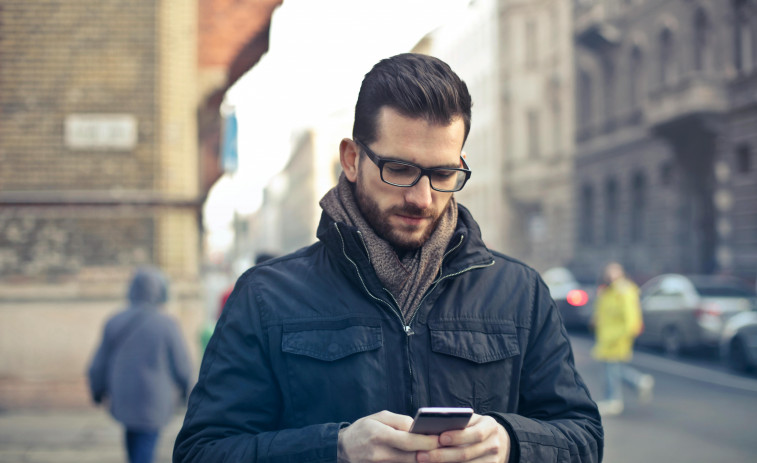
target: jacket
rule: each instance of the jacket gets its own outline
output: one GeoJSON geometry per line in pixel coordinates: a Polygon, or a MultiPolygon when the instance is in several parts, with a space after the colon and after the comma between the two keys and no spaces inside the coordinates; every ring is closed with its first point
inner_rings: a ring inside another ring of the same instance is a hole
{"type": "Polygon", "coordinates": [[[197,384],[190,397],[187,415],[174,447],[174,462],[336,462],[338,430],[360,418],[385,409],[410,416],[421,406],[470,406],[479,414],[490,414],[508,429],[513,443],[513,461],[564,462],[600,462],[604,437],[597,409],[574,366],[571,348],[563,324],[545,286],[533,269],[484,247],[478,226],[464,207],[459,206],[459,221],[439,274],[410,321],[405,323],[393,298],[384,290],[371,265],[360,232],[323,214],[318,231],[319,243],[252,268],[239,278],[207,349],[197,384]]]}
{"type": "Polygon", "coordinates": [[[162,274],[155,269],[144,268],[137,271],[129,287],[129,307],[115,315],[106,322],[102,340],[91,363],[88,373],[91,396],[96,404],[108,398],[111,415],[129,429],[150,431],[157,430],[167,424],[179,402],[179,396],[185,398],[188,394],[192,378],[192,365],[178,324],[169,316],[158,310],[166,300],[167,284],[162,274]]]}
{"type": "Polygon", "coordinates": [[[642,318],[639,300],[639,289],[632,281],[625,279],[619,279],[601,290],[595,303],[595,310],[593,318],[596,342],[591,354],[598,360],[614,362],[619,361],[630,361],[632,357],[633,342],[642,331],[642,318]]]}

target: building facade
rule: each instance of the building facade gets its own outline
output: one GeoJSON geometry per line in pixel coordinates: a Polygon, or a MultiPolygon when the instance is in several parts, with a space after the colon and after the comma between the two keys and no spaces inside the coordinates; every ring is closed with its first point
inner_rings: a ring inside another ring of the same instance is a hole
{"type": "Polygon", "coordinates": [[[448,62],[467,83],[474,102],[472,128],[465,147],[473,174],[470,183],[456,197],[470,209],[481,226],[484,238],[489,246],[523,260],[540,270],[569,262],[573,258],[574,227],[571,221],[573,151],[573,52],[570,2],[565,0],[479,0],[470,4],[466,15],[454,24],[442,27],[430,34],[428,52],[448,62]]]}
{"type": "MultiPolygon", "coordinates": [[[[102,0],[51,3],[7,0],[0,7],[0,409],[57,406],[79,406],[89,403],[84,373],[99,340],[104,320],[125,305],[126,286],[135,267],[146,264],[160,266],[171,278],[171,297],[167,308],[181,321],[190,350],[198,357],[196,337],[203,317],[200,271],[202,260],[202,203],[218,173],[216,151],[198,148],[198,103],[216,84],[225,89],[263,54],[272,7],[268,4],[262,26],[241,39],[226,56],[226,79],[198,78],[198,43],[212,35],[212,31],[198,34],[198,1],[102,0]],[[266,34],[265,40],[255,40],[260,29],[266,34]]],[[[204,7],[228,3],[215,0],[202,0],[204,7]]]]}
{"type": "Polygon", "coordinates": [[[156,264],[173,278],[173,310],[191,331],[200,254],[198,167],[196,136],[196,6],[190,3],[110,0],[61,3],[54,8],[43,2],[5,1],[0,10],[0,254],[0,339],[0,408],[87,403],[82,374],[101,333],[103,319],[123,305],[126,285],[135,265],[156,264]]]}
{"type": "Polygon", "coordinates": [[[576,175],[577,252],[574,266],[590,274],[609,260],[620,260],[639,281],[663,272],[707,273],[724,272],[752,279],[757,271],[757,175],[754,170],[755,132],[755,37],[757,29],[757,3],[731,0],[601,1],[575,1],[576,79],[577,104],[576,175]]]}

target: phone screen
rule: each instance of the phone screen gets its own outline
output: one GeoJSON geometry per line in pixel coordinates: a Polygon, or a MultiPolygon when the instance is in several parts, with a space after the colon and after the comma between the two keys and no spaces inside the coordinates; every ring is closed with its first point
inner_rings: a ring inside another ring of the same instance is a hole
{"type": "Polygon", "coordinates": [[[410,432],[420,434],[437,435],[449,430],[453,430],[462,429],[466,427],[473,413],[472,408],[442,407],[423,407],[418,410],[412,425],[410,432]]]}

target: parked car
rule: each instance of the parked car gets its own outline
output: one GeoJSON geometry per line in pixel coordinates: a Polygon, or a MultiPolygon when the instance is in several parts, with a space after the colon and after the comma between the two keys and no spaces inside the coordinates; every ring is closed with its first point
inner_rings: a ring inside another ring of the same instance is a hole
{"type": "Polygon", "coordinates": [[[554,267],[542,273],[542,277],[549,288],[551,296],[555,301],[560,312],[564,323],[567,328],[583,330],[588,329],[593,311],[594,300],[596,296],[596,284],[588,281],[579,282],[569,269],[562,267],[554,267]]]}
{"type": "Polygon", "coordinates": [[[641,304],[643,316],[644,330],[637,340],[637,344],[661,347],[666,354],[677,355],[683,350],[703,347],[718,348],[724,326],[731,317],[750,310],[755,303],[754,292],[739,279],[725,276],[666,274],[651,279],[641,287],[641,304]]]}
{"type": "Polygon", "coordinates": [[[721,335],[720,346],[720,352],[723,359],[732,369],[742,372],[753,370],[757,370],[757,302],[751,311],[740,313],[732,317],[726,322],[721,335]]]}

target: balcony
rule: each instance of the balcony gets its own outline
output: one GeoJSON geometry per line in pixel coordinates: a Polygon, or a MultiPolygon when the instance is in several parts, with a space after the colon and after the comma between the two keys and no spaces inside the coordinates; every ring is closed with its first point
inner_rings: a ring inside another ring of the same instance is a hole
{"type": "Polygon", "coordinates": [[[576,39],[579,44],[595,52],[601,52],[607,48],[617,46],[621,40],[621,33],[619,29],[608,22],[609,13],[605,2],[598,2],[587,1],[580,2],[575,12],[574,30],[576,39]]]}
{"type": "Polygon", "coordinates": [[[729,104],[727,88],[721,80],[706,79],[699,76],[692,76],[683,79],[675,84],[663,87],[650,93],[645,110],[645,118],[653,130],[662,130],[666,127],[672,126],[696,116],[713,116],[721,114],[727,111],[729,104]]]}

